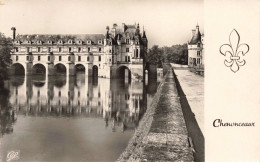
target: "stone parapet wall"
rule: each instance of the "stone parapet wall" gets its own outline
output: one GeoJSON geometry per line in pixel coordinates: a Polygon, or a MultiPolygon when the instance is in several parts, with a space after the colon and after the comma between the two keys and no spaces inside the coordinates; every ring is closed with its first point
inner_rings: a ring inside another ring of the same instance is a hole
{"type": "Polygon", "coordinates": [[[148,105],[147,110],[145,114],[139,124],[139,126],[136,131],[125,151],[121,155],[117,161],[194,161],[193,153],[193,149],[192,145],[188,139],[188,133],[181,106],[179,96],[175,82],[172,69],[170,69],[165,76],[158,88],[151,105],[148,105]]]}

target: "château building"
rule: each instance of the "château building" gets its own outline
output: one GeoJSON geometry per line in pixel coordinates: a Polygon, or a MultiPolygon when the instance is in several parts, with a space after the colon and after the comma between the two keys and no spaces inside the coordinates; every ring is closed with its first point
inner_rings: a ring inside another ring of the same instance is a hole
{"type": "Polygon", "coordinates": [[[188,43],[188,65],[189,67],[193,67],[204,68],[204,34],[201,34],[199,28],[198,24],[195,29],[192,30],[192,37],[190,41],[188,43]]]}
{"type": "Polygon", "coordinates": [[[139,24],[131,25],[127,25],[123,23],[120,27],[115,23],[112,28],[106,27],[106,31],[105,34],[88,34],[66,35],[43,35],[39,34],[27,35],[16,35],[16,29],[13,27],[14,50],[12,56],[13,65],[10,72],[14,74],[22,69],[23,73],[27,75],[33,74],[38,72],[38,69],[43,69],[43,72],[47,75],[55,75],[58,66],[63,66],[67,75],[75,75],[75,72],[79,66],[85,69],[85,73],[87,76],[98,75],[99,77],[112,78],[123,77],[142,78],[144,70],[143,64],[148,42],[145,31],[141,33],[139,24]]]}

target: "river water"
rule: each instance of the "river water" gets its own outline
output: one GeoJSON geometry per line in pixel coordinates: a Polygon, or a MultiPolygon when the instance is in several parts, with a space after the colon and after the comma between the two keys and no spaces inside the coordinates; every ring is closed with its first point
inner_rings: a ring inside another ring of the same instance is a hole
{"type": "Polygon", "coordinates": [[[0,93],[0,123],[1,130],[0,139],[0,154],[2,161],[6,161],[9,153],[12,151],[17,152],[17,161],[112,161],[116,160],[126,147],[146,109],[150,104],[157,89],[158,84],[157,80],[151,80],[146,84],[141,82],[112,79],[85,77],[84,73],[78,73],[73,77],[68,77],[61,75],[53,77],[49,76],[47,78],[39,75],[31,76],[13,76],[5,83],[6,90],[0,93]]]}

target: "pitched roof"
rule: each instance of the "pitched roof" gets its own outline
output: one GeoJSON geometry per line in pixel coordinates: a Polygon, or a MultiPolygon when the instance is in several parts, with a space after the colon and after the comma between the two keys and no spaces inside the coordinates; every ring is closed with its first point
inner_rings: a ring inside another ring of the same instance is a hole
{"type": "Polygon", "coordinates": [[[199,30],[199,26],[197,24],[195,34],[193,36],[190,42],[188,43],[191,44],[198,44],[196,43],[201,42],[201,34],[199,30]]]}
{"type": "Polygon", "coordinates": [[[39,41],[45,42],[50,41],[57,42],[60,40],[61,40],[66,43],[69,40],[76,41],[80,40],[84,42],[86,42],[89,40],[93,41],[92,42],[92,44],[98,44],[98,40],[102,40],[106,37],[102,34],[76,34],[72,35],[60,34],[53,35],[47,34],[34,34],[30,35],[27,34],[23,35],[18,35],[16,36],[16,40],[20,40],[21,42],[28,41],[36,42],[39,41]]]}

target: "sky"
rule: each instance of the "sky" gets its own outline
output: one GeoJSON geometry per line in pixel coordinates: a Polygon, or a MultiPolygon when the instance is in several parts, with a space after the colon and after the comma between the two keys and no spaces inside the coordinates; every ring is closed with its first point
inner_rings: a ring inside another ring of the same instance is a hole
{"type": "Polygon", "coordinates": [[[154,45],[165,46],[171,46],[175,44],[184,44],[191,39],[191,30],[195,28],[197,24],[200,26],[200,30],[203,34],[203,0],[121,0],[0,0],[0,32],[4,33],[7,37],[12,35],[11,27],[16,27],[16,32],[19,34],[106,34],[106,26],[111,26],[116,22],[119,26],[123,23],[128,24],[140,23],[141,30],[144,26],[148,40],[149,47],[154,45]]]}

